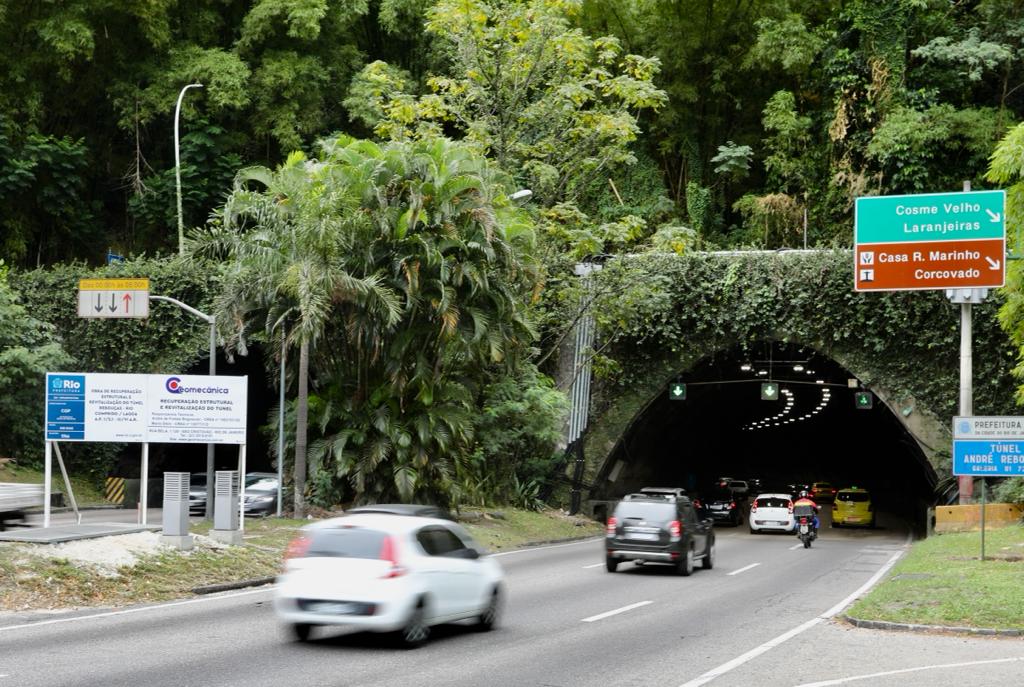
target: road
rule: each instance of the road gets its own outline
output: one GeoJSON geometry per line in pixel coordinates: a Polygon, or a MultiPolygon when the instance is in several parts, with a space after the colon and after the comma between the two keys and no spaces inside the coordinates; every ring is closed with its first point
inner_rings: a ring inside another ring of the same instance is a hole
{"type": "MultiPolygon", "coordinates": [[[[1019,676],[1024,664],[1006,659],[1024,655],[1024,643],[1002,642],[974,652],[960,639],[896,635],[849,629],[820,618],[866,583],[900,552],[908,537],[902,530],[825,531],[811,550],[803,550],[792,535],[749,535],[746,529],[718,528],[718,563],[713,571],[697,570],[689,579],[668,574],[667,568],[626,564],[615,575],[605,572],[599,539],[498,554],[508,576],[509,600],[500,629],[483,635],[461,625],[438,628],[427,646],[412,652],[391,648],[377,636],[323,630],[309,645],[289,642],[274,620],[267,588],[103,615],[93,611],[74,618],[0,617],[0,687],[137,687],[250,687],[254,685],[352,686],[437,685],[498,687],[616,685],[771,685],[790,686],[950,661],[957,656],[1003,661],[970,668],[975,679],[981,671],[1019,676]],[[923,658],[900,651],[899,642],[918,641],[923,658]],[[943,641],[956,641],[958,653],[940,648],[943,641]],[[776,646],[778,638],[799,629],[799,634],[776,646]]],[[[858,682],[873,685],[936,685],[934,669],[858,682]]],[[[1020,684],[1014,682],[982,681],[985,685],[1020,684]]]]}

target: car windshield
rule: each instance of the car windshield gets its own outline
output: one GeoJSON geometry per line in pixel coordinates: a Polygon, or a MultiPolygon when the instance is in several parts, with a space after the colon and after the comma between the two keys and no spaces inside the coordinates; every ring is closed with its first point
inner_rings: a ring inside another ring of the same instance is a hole
{"type": "Polygon", "coordinates": [[[250,484],[247,488],[248,491],[265,491],[267,492],[276,491],[278,487],[278,483],[276,479],[268,478],[264,478],[250,484]]]}
{"type": "Polygon", "coordinates": [[[777,497],[764,497],[756,499],[756,507],[761,508],[788,508],[790,504],[790,500],[777,497]]]}
{"type": "Polygon", "coordinates": [[[675,506],[670,503],[665,503],[633,501],[631,502],[622,502],[616,510],[615,517],[621,520],[630,519],[638,519],[656,521],[667,521],[675,519],[675,506]]]}
{"type": "Polygon", "coordinates": [[[308,557],[332,557],[374,559],[379,557],[387,533],[376,530],[354,527],[316,529],[312,533],[310,545],[304,556],[308,557]]]}
{"type": "Polygon", "coordinates": [[[851,502],[866,502],[870,500],[869,494],[865,492],[839,492],[836,498],[840,501],[851,502]]]}
{"type": "Polygon", "coordinates": [[[206,475],[202,473],[193,473],[190,477],[190,487],[206,487],[206,475]]]}
{"type": "Polygon", "coordinates": [[[727,490],[714,490],[710,495],[707,500],[711,502],[718,501],[733,501],[733,495],[731,491],[727,490]]]}

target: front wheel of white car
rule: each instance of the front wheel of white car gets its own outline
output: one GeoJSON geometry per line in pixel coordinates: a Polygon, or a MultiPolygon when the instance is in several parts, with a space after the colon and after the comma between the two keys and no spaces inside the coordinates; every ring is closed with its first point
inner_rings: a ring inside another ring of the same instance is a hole
{"type": "Polygon", "coordinates": [[[290,626],[291,633],[295,640],[301,642],[305,642],[309,640],[311,636],[313,626],[308,623],[295,623],[290,626]]]}
{"type": "Polygon", "coordinates": [[[487,604],[482,613],[478,616],[477,629],[482,632],[490,631],[496,627],[500,616],[502,599],[500,589],[496,587],[493,591],[487,604]]]}

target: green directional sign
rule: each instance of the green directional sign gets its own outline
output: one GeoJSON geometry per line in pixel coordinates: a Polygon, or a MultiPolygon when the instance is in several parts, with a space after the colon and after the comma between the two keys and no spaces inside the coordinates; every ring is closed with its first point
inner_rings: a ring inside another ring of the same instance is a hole
{"type": "Polygon", "coordinates": [[[871,409],[873,406],[873,396],[871,392],[865,391],[855,392],[855,407],[858,409],[871,409]]]}
{"type": "Polygon", "coordinates": [[[779,397],[779,384],[772,382],[766,382],[761,385],[761,400],[776,401],[779,397]]]}
{"type": "Polygon", "coordinates": [[[669,385],[669,396],[671,400],[686,400],[686,383],[674,382],[669,385]]]}
{"type": "Polygon", "coordinates": [[[855,244],[876,243],[967,240],[972,239],[1003,239],[1005,235],[1005,190],[866,197],[857,198],[855,204],[855,244]]]}

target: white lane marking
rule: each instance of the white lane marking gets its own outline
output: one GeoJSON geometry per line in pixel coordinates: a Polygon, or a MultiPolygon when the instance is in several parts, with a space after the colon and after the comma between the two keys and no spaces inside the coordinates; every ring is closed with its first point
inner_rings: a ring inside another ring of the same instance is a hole
{"type": "Polygon", "coordinates": [[[490,554],[491,557],[497,557],[551,549],[560,548],[582,544],[592,544],[597,540],[604,537],[598,536],[563,544],[533,547],[529,547],[490,554]]]}
{"type": "Polygon", "coordinates": [[[887,676],[924,671],[1005,663],[1024,661],[1024,657],[1014,657],[1010,658],[983,660],[958,663],[932,665],[874,673],[811,683],[805,683],[796,687],[825,687],[844,684],[851,682],[887,676]]]}
{"type": "Polygon", "coordinates": [[[649,600],[632,604],[610,611],[582,619],[581,622],[593,622],[632,610],[641,607],[651,604],[653,602],[649,600]]]}
{"type": "Polygon", "coordinates": [[[168,608],[233,598],[255,594],[267,593],[273,590],[269,587],[259,589],[201,598],[127,609],[68,618],[61,618],[9,626],[0,626],[0,633],[13,630],[26,629],[55,624],[81,621],[132,614],[168,608]]]}
{"type": "Polygon", "coordinates": [[[803,544],[801,543],[796,544],[796,545],[789,547],[789,550],[795,550],[803,547],[803,544]]]}
{"type": "Polygon", "coordinates": [[[759,561],[758,563],[754,563],[741,568],[726,574],[727,576],[731,576],[739,574],[756,567],[762,564],[759,561]]]}
{"type": "Polygon", "coordinates": [[[583,569],[590,569],[602,566],[606,564],[600,563],[596,563],[598,564],[586,565],[588,566],[583,566],[583,569]]]}
{"type": "MultiPolygon", "coordinates": [[[[896,553],[861,587],[834,606],[818,616],[709,671],[692,680],[682,684],[681,687],[699,687],[725,674],[759,656],[790,639],[804,632],[822,621],[830,618],[838,613],[877,583],[889,570],[903,554],[903,550],[896,553]]],[[[911,537],[908,532],[907,544],[911,537]]]]}

